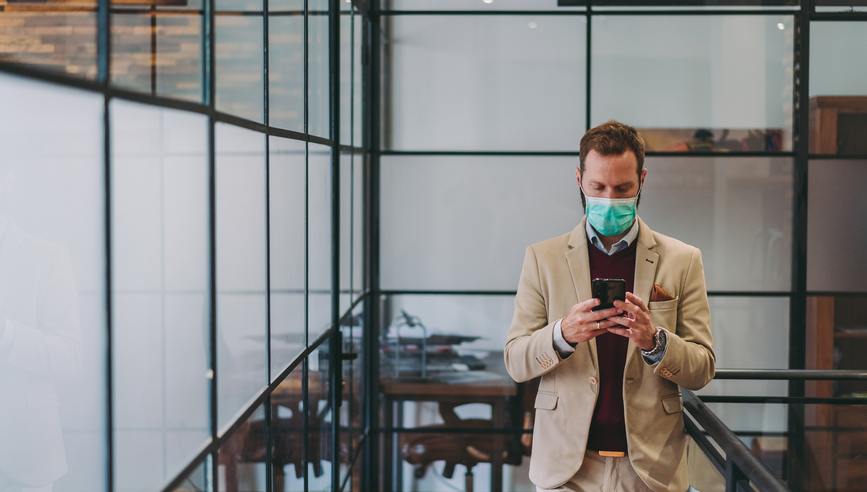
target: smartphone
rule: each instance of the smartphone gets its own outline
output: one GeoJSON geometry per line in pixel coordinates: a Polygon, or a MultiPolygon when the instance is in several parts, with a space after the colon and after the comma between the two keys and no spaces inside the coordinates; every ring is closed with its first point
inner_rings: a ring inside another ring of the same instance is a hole
{"type": "Polygon", "coordinates": [[[594,298],[600,299],[601,304],[591,309],[595,311],[614,307],[614,300],[625,301],[626,287],[626,282],[622,279],[609,279],[597,278],[592,280],[592,292],[594,298]]]}

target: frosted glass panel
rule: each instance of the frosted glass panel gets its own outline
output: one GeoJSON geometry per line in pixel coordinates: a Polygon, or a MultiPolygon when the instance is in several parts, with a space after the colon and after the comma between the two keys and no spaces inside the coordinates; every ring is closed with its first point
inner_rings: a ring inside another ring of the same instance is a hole
{"type": "Polygon", "coordinates": [[[809,88],[811,96],[846,95],[867,95],[867,86],[863,83],[867,76],[867,22],[812,22],[810,26],[810,81],[809,88]]]}
{"type": "Polygon", "coordinates": [[[207,151],[207,119],[203,116],[115,101],[111,105],[113,155],[112,164],[113,324],[114,378],[115,488],[121,491],[149,491],[160,487],[182,467],[208,438],[209,407],[207,369],[209,330],[209,181],[207,151]]]}
{"type": "Polygon", "coordinates": [[[311,143],[309,147],[308,164],[308,278],[309,285],[308,312],[308,343],[313,342],[316,337],[331,326],[331,259],[332,245],[331,222],[331,182],[331,148],[311,143]]]}
{"type": "Polygon", "coordinates": [[[306,144],[302,141],[271,137],[270,142],[269,182],[270,196],[270,274],[272,377],[276,377],[283,368],[295,358],[305,345],[305,276],[306,144]]]}
{"type": "Polygon", "coordinates": [[[638,128],[654,130],[645,134],[649,150],[687,151],[694,150],[721,150],[777,151],[791,149],[792,107],[792,55],[793,17],[781,15],[765,16],[618,16],[594,16],[592,34],[592,126],[615,118],[638,128]]]}
{"type": "Polygon", "coordinates": [[[392,48],[391,135],[385,135],[385,148],[417,150],[576,150],[585,126],[585,60],[586,26],[584,17],[558,16],[398,16],[392,18],[392,48]]]}
{"type": "Polygon", "coordinates": [[[308,59],[307,64],[308,102],[308,132],[313,135],[324,137],[329,137],[329,77],[329,40],[328,11],[329,5],[327,0],[308,0],[308,59]]]}
{"type": "Polygon", "coordinates": [[[867,238],[867,195],[863,192],[867,181],[867,160],[814,160],[809,163],[808,202],[807,284],[808,290],[816,292],[867,292],[867,264],[864,260],[862,245],[867,238]]]}
{"type": "Polygon", "coordinates": [[[216,126],[216,226],[217,278],[218,410],[220,428],[230,421],[235,413],[267,383],[267,355],[266,348],[267,324],[266,195],[265,162],[265,135],[224,124],[216,126]]]}
{"type": "Polygon", "coordinates": [[[351,287],[352,283],[352,240],[353,196],[352,155],[348,153],[340,153],[340,160],[340,266],[340,276],[339,311],[341,316],[347,311],[352,301],[351,287]]]}
{"type": "Polygon", "coordinates": [[[381,167],[381,196],[380,200],[381,286],[385,289],[467,289],[512,290],[516,289],[526,247],[536,242],[570,232],[583,217],[575,177],[578,158],[502,157],[383,157],[381,167]]]}
{"type": "Polygon", "coordinates": [[[105,242],[105,179],[102,155],[103,98],[97,95],[0,74],[0,235],[0,332],[4,333],[0,348],[0,436],[0,483],[17,482],[33,487],[53,487],[54,491],[105,490],[106,436],[105,242]]]}
{"type": "Polygon", "coordinates": [[[264,90],[263,23],[262,19],[254,16],[220,15],[215,18],[216,47],[216,108],[220,111],[258,122],[263,122],[264,114],[264,90]]]}
{"type": "Polygon", "coordinates": [[[699,158],[679,157],[675,158],[647,158],[645,166],[648,172],[638,211],[643,220],[655,231],[670,236],[697,247],[701,250],[708,290],[737,291],[789,291],[791,282],[792,160],[785,158],[699,158]]]}

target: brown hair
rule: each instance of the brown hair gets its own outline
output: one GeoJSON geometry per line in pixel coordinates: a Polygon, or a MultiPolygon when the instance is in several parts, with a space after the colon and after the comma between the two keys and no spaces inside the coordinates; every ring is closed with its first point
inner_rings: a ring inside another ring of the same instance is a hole
{"type": "Polygon", "coordinates": [[[580,169],[582,176],[585,169],[585,160],[590,150],[594,150],[602,156],[621,155],[627,151],[632,151],[638,161],[637,172],[639,179],[643,168],[645,154],[645,145],[644,141],[635,128],[613,120],[611,120],[587,131],[580,141],[580,169]]]}

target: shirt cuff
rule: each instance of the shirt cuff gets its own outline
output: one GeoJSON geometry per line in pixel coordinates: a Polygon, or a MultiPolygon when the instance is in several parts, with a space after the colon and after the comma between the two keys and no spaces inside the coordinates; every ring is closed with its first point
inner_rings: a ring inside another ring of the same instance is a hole
{"type": "Polygon", "coordinates": [[[646,362],[651,365],[655,364],[661,361],[664,357],[667,350],[667,342],[668,338],[666,333],[666,335],[662,337],[662,351],[655,355],[651,356],[645,355],[642,349],[642,355],[646,362]]]}
{"type": "Polygon", "coordinates": [[[563,356],[573,353],[576,349],[566,341],[562,335],[561,324],[562,319],[556,322],[554,326],[553,337],[554,348],[563,356]]]}
{"type": "Polygon", "coordinates": [[[4,354],[10,350],[12,346],[13,342],[14,332],[14,324],[10,320],[1,318],[5,322],[3,328],[3,334],[1,339],[0,337],[0,354],[4,354]]]}

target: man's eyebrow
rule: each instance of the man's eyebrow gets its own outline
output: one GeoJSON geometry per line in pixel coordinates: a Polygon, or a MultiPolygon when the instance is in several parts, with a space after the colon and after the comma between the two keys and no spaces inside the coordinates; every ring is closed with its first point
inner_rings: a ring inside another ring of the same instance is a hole
{"type": "MultiPolygon", "coordinates": [[[[635,183],[631,181],[627,181],[616,185],[611,186],[615,188],[629,187],[634,187],[635,183]]],[[[588,184],[592,186],[599,184],[605,185],[605,183],[601,183],[600,181],[590,178],[588,178],[588,184]]]]}

